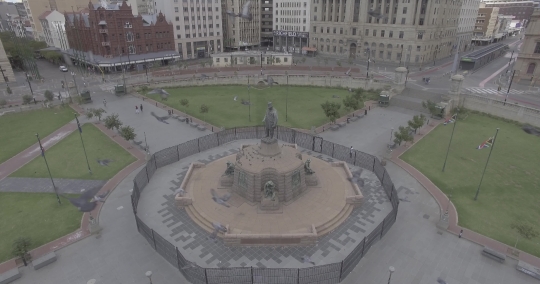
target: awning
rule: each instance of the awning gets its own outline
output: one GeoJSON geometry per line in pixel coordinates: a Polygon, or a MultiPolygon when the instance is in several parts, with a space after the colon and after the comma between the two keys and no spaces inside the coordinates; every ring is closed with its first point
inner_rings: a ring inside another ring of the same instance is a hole
{"type": "Polygon", "coordinates": [[[102,20],[97,24],[100,25],[107,25],[106,21],[102,20]]]}
{"type": "Polygon", "coordinates": [[[302,50],[305,51],[309,51],[314,52],[318,50],[316,48],[308,47],[302,47],[302,50]]]}

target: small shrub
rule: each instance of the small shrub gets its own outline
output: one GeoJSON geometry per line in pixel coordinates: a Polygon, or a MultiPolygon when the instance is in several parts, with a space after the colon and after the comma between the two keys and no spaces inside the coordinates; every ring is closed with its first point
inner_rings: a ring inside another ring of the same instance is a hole
{"type": "Polygon", "coordinates": [[[28,104],[33,101],[33,97],[32,96],[27,94],[28,95],[24,95],[22,96],[23,102],[23,104],[28,104]]]}
{"type": "Polygon", "coordinates": [[[27,266],[29,261],[31,261],[32,257],[29,253],[31,242],[28,238],[19,237],[14,241],[13,246],[12,254],[13,256],[21,258],[21,259],[26,267],[27,266]]]}
{"type": "Polygon", "coordinates": [[[7,103],[8,102],[4,99],[0,99],[0,106],[5,106],[7,103]]]}
{"type": "Polygon", "coordinates": [[[12,91],[10,87],[7,87],[6,92],[11,95],[12,93],[12,91]]]}
{"type": "Polygon", "coordinates": [[[44,94],[45,97],[47,101],[53,101],[54,97],[53,93],[49,90],[46,90],[44,94]]]}

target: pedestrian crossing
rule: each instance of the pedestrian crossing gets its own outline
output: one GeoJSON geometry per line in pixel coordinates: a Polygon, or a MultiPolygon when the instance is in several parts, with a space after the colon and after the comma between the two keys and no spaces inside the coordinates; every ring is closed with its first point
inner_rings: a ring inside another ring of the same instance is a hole
{"type": "MultiPolygon", "coordinates": [[[[497,91],[497,89],[484,88],[478,87],[467,87],[469,88],[464,88],[471,93],[475,94],[492,95],[506,95],[507,91],[507,89],[501,89],[501,91],[497,91]]],[[[515,95],[519,95],[524,93],[523,91],[517,90],[510,90],[509,94],[515,95]]]]}

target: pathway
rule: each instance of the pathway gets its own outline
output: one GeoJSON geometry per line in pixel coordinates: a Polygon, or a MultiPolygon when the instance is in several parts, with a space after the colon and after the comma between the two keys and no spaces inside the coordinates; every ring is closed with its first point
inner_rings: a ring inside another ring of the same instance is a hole
{"type": "MultiPolygon", "coordinates": [[[[38,193],[54,193],[50,178],[31,178],[7,177],[0,181],[0,192],[15,192],[38,193]]],[[[68,179],[54,178],[54,182],[58,193],[63,194],[80,194],[82,189],[89,189],[101,187],[107,182],[103,180],[88,180],[68,179]]]]}

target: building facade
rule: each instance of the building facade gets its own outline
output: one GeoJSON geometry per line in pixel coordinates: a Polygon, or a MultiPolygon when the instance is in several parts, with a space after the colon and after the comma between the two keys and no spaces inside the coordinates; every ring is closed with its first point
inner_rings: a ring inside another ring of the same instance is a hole
{"type": "Polygon", "coordinates": [[[45,40],[48,46],[57,48],[63,50],[69,49],[69,45],[65,29],[65,16],[61,13],[55,10],[56,11],[47,11],[42,14],[39,18],[45,40]]]}
{"type": "Polygon", "coordinates": [[[3,74],[3,78],[0,79],[0,82],[15,82],[16,78],[12,69],[12,67],[8,58],[2,42],[1,40],[0,43],[0,66],[1,72],[0,74],[3,74]]]}
{"type": "Polygon", "coordinates": [[[183,59],[192,59],[206,57],[213,53],[222,51],[223,47],[222,5],[220,0],[167,0],[157,2],[154,9],[156,13],[164,13],[168,19],[172,22],[174,29],[174,42],[175,48],[183,59]]]}
{"type": "Polygon", "coordinates": [[[0,30],[5,31],[9,31],[8,20],[8,19],[11,15],[18,16],[22,18],[24,18],[19,15],[17,7],[12,3],[2,2],[0,2],[0,30]]]}
{"type": "Polygon", "coordinates": [[[87,7],[89,2],[88,0],[22,0],[23,5],[26,10],[28,19],[30,23],[33,34],[34,39],[44,41],[45,39],[40,22],[39,17],[42,14],[46,11],[50,11],[55,10],[62,12],[78,11],[87,7]]]}
{"type": "Polygon", "coordinates": [[[540,78],[540,9],[535,9],[534,13],[531,15],[530,20],[525,30],[525,35],[522,47],[515,64],[514,68],[516,71],[516,77],[513,79],[522,80],[530,80],[531,84],[535,84],[540,78]]]}
{"type": "Polygon", "coordinates": [[[273,6],[274,0],[262,0],[261,7],[261,46],[265,46],[268,47],[273,45],[273,14],[276,12],[273,6]]]}
{"type": "Polygon", "coordinates": [[[457,39],[460,51],[466,51],[470,49],[472,41],[473,33],[480,3],[480,0],[464,0],[461,6],[458,23],[457,34],[457,39]]]}
{"type": "Polygon", "coordinates": [[[450,56],[457,47],[456,41],[458,22],[461,6],[461,2],[457,1],[437,0],[432,1],[424,0],[371,0],[367,1],[353,0],[349,1],[339,0],[315,0],[311,4],[310,45],[320,53],[338,56],[347,56],[353,58],[361,58],[399,63],[407,65],[425,65],[438,59],[450,56]]]}
{"type": "Polygon", "coordinates": [[[303,47],[309,47],[310,16],[310,1],[306,0],[274,0],[274,28],[273,32],[274,50],[279,51],[283,51],[296,53],[300,53],[303,47]]]}
{"type": "Polygon", "coordinates": [[[65,23],[66,34],[70,48],[66,53],[74,60],[86,65],[105,67],[116,67],[128,64],[133,69],[135,64],[145,64],[151,62],[159,61],[165,64],[179,57],[174,48],[173,25],[168,22],[163,14],[133,16],[131,8],[125,1],[120,4],[110,4],[106,5],[89,3],[88,8],[76,13],[65,13],[65,23]]]}
{"type": "Polygon", "coordinates": [[[491,0],[489,1],[484,1],[483,3],[486,8],[496,7],[499,8],[499,14],[505,15],[509,15],[514,16],[514,20],[518,21],[523,27],[531,16],[534,10],[535,5],[535,1],[507,1],[509,0],[501,1],[495,1],[491,0]]]}
{"type": "Polygon", "coordinates": [[[474,30],[473,35],[473,40],[476,45],[486,45],[496,41],[499,33],[498,32],[500,27],[499,14],[499,7],[483,7],[482,3],[480,8],[479,8],[474,30]]]}
{"type": "Polygon", "coordinates": [[[221,0],[222,7],[223,21],[223,42],[225,50],[232,51],[245,50],[259,46],[261,39],[261,1],[243,0],[221,0]],[[251,19],[231,16],[227,14],[227,11],[237,14],[241,13],[243,7],[246,2],[251,2],[251,6],[250,11],[251,15],[251,19]]]}
{"type": "MultiPolygon", "coordinates": [[[[270,51],[270,52],[261,53],[256,51],[236,51],[236,52],[212,54],[213,66],[218,67],[227,67],[239,65],[245,65],[260,66],[261,68],[266,65],[291,65],[293,61],[292,54],[288,53],[274,52],[270,51]]],[[[257,84],[254,81],[253,84],[257,84]]]]}

